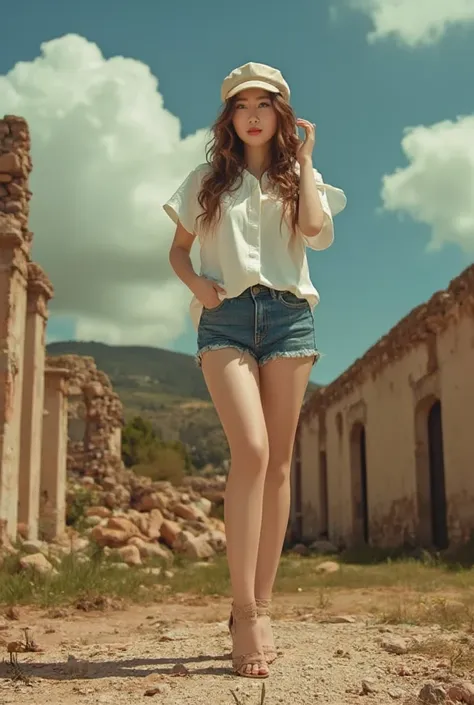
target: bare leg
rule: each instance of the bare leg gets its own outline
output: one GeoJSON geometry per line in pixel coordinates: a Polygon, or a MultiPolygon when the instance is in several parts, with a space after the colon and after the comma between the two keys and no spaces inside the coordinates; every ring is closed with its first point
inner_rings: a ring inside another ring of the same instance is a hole
{"type": "MultiPolygon", "coordinates": [[[[231,465],[225,493],[225,519],[228,563],[236,614],[248,614],[247,607],[255,601],[254,587],[258,548],[257,538],[260,532],[265,474],[269,458],[266,426],[260,398],[258,365],[253,358],[232,348],[220,349],[203,354],[202,368],[207,385],[229,443],[231,459],[231,465]]],[[[236,621],[234,632],[234,655],[262,652],[262,647],[256,619],[236,621]]],[[[256,664],[245,666],[245,673],[256,675],[268,674],[268,666],[256,664]]]]}
{"type": "MultiPolygon", "coordinates": [[[[290,505],[290,467],[297,424],[312,365],[312,358],[279,358],[269,362],[260,369],[261,396],[269,443],[269,460],[264,489],[262,522],[255,582],[255,598],[264,605],[270,601],[287,528],[290,505]]],[[[262,643],[266,646],[274,647],[269,617],[260,620],[262,643]]]]}

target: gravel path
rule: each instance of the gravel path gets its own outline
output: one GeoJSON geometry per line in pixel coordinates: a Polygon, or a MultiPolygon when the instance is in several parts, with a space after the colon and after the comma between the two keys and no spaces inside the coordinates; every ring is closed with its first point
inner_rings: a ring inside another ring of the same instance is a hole
{"type": "MultiPolygon", "coordinates": [[[[18,663],[22,674],[31,679],[30,684],[12,680],[12,671],[4,645],[5,661],[0,666],[0,705],[76,705],[115,705],[142,702],[147,692],[151,701],[166,705],[236,705],[231,690],[235,692],[242,705],[260,704],[261,682],[234,677],[230,671],[229,640],[225,621],[227,606],[223,601],[203,602],[202,606],[188,607],[170,604],[131,608],[121,611],[85,613],[72,610],[51,612],[21,610],[19,620],[3,620],[0,636],[5,643],[22,637],[22,627],[31,627],[31,635],[45,652],[18,654],[18,663]],[[183,676],[171,672],[177,663],[190,672],[183,676]]],[[[271,677],[265,681],[266,693],[265,705],[308,705],[316,703],[331,705],[371,702],[381,704],[415,702],[411,699],[427,681],[442,678],[446,671],[443,665],[421,655],[387,653],[381,642],[386,638],[422,639],[434,634],[436,629],[393,627],[387,630],[354,616],[355,622],[327,623],[282,619],[275,622],[275,630],[278,646],[285,654],[271,666],[271,677]]]]}

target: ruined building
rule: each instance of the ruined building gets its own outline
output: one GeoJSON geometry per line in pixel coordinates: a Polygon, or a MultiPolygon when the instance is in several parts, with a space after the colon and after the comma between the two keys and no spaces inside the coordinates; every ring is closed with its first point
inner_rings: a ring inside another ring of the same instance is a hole
{"type": "Polygon", "coordinates": [[[302,410],[293,459],[293,495],[291,513],[291,531],[294,539],[308,541],[325,538],[342,547],[361,544],[388,547],[406,544],[441,549],[468,541],[474,528],[474,268],[473,264],[426,303],[414,309],[337,379],[314,394],[302,410]]]}
{"type": "Polygon", "coordinates": [[[53,295],[53,286],[42,268],[31,260],[32,234],[28,228],[29,204],[31,193],[27,187],[31,168],[29,128],[23,118],[6,116],[0,123],[0,305],[2,309],[0,330],[0,524],[11,539],[16,539],[18,528],[30,538],[54,538],[65,530],[66,469],[81,465],[82,472],[94,474],[100,462],[104,472],[120,463],[121,406],[106,377],[97,371],[92,360],[65,356],[61,358],[47,358],[45,351],[45,332],[48,315],[48,303],[53,295]],[[71,398],[68,423],[68,394],[71,398]]]}

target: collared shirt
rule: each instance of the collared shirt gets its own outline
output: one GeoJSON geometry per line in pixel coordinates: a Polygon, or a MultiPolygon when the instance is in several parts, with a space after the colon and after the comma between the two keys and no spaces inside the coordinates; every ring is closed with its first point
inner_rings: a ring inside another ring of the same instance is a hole
{"type": "MultiPolygon", "coordinates": [[[[202,164],[192,171],[164,206],[165,211],[176,224],[180,221],[188,232],[197,235],[200,243],[200,274],[220,284],[227,292],[219,298],[234,298],[248,288],[258,283],[277,290],[287,290],[302,298],[306,298],[312,308],[319,302],[319,294],[311,281],[305,247],[317,250],[327,249],[334,240],[333,216],[343,210],[346,204],[346,196],[342,190],[325,184],[320,173],[315,168],[313,171],[325,216],[322,230],[314,237],[305,236],[298,228],[294,236],[286,220],[281,221],[283,202],[270,190],[266,174],[259,180],[245,169],[242,174],[242,183],[235,192],[223,194],[221,205],[221,218],[213,232],[203,232],[197,217],[202,211],[197,199],[203,176],[212,168],[207,164],[202,164]]],[[[202,311],[202,304],[194,296],[189,307],[192,321],[197,330],[202,311]]]]}

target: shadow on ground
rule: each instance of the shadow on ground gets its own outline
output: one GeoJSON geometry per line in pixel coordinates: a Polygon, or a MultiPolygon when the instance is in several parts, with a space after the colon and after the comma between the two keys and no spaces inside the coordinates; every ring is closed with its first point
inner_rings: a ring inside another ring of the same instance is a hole
{"type": "MultiPolygon", "coordinates": [[[[36,677],[58,681],[73,680],[91,680],[105,678],[114,678],[145,677],[151,675],[173,675],[172,668],[177,665],[184,665],[189,671],[189,675],[203,675],[222,676],[231,674],[231,669],[220,666],[208,666],[201,668],[192,668],[193,664],[205,663],[210,661],[219,662],[228,660],[229,655],[201,655],[196,657],[178,658],[146,658],[120,659],[112,661],[88,661],[82,658],[77,662],[58,662],[50,663],[18,661],[18,668],[25,677],[32,678],[36,677]]],[[[9,663],[4,661],[0,666],[0,678],[9,679],[15,674],[16,668],[9,663]]]]}

